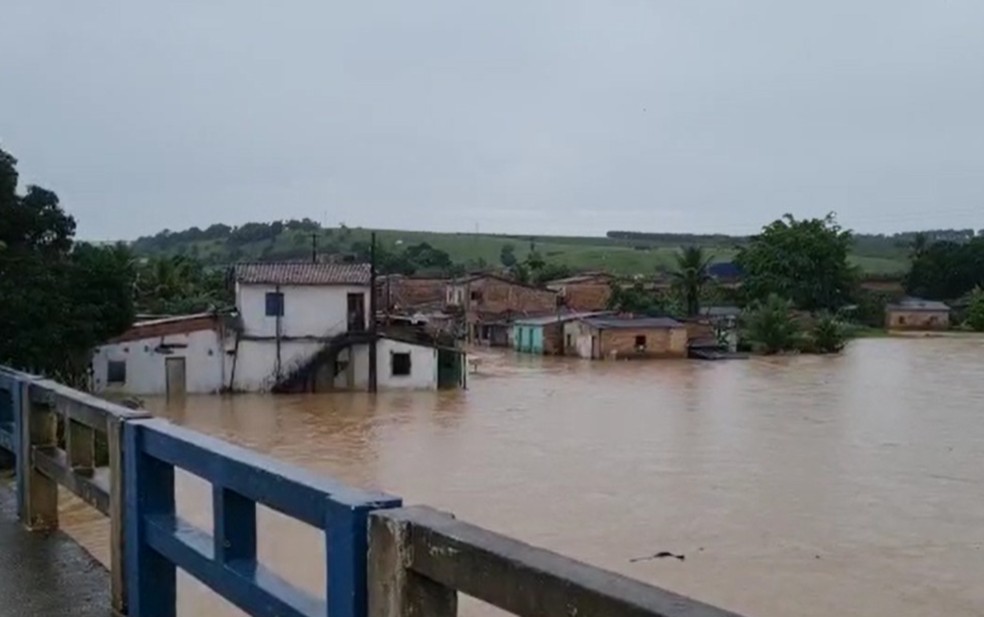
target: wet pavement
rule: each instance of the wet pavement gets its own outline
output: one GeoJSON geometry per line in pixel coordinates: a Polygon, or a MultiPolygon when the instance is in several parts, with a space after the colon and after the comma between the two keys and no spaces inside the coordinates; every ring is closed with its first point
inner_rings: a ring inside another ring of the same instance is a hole
{"type": "Polygon", "coordinates": [[[108,572],[82,548],[62,532],[46,533],[30,533],[17,521],[15,496],[7,486],[0,485],[0,617],[46,617],[59,616],[82,617],[107,617],[112,615],[110,607],[110,584],[108,572]]]}

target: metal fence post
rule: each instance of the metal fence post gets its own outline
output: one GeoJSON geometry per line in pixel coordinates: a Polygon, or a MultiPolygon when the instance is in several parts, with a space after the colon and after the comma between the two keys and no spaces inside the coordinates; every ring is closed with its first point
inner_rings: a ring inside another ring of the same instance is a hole
{"type": "Polygon", "coordinates": [[[144,540],[145,530],[145,516],[174,516],[175,510],[174,491],[174,470],[172,466],[149,456],[142,451],[142,421],[130,421],[123,424],[124,441],[125,533],[125,562],[128,592],[127,597],[130,617],[176,617],[176,565],[150,548],[144,540]]]}
{"type": "Polygon", "coordinates": [[[107,421],[107,441],[110,472],[110,503],[109,507],[110,529],[110,554],[111,596],[113,609],[123,616],[127,614],[127,597],[125,563],[125,499],[123,449],[123,427],[125,423],[118,418],[110,417],[107,421]]]}
{"type": "Polygon", "coordinates": [[[21,467],[23,482],[23,522],[30,530],[56,529],[58,525],[58,489],[56,481],[45,476],[34,468],[33,453],[35,448],[57,447],[57,417],[55,411],[47,404],[31,401],[30,383],[26,381],[21,392],[21,467]]]}
{"type": "Polygon", "coordinates": [[[400,515],[401,510],[390,510],[370,514],[368,525],[368,617],[414,617],[420,615],[431,617],[455,617],[457,613],[457,592],[410,570],[410,537],[412,524],[400,515]]]}

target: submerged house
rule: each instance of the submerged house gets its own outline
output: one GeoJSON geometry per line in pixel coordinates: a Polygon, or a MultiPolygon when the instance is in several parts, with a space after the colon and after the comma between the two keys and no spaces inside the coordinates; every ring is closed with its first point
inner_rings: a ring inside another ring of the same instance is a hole
{"type": "Polygon", "coordinates": [[[946,303],[911,297],[907,297],[894,304],[887,305],[885,310],[886,320],[886,328],[892,330],[947,330],[950,325],[950,308],[946,303]]]}
{"type": "Polygon", "coordinates": [[[226,370],[225,327],[223,316],[211,313],[204,313],[139,321],[125,332],[93,350],[90,366],[90,390],[102,394],[153,395],[193,393],[198,394],[218,393],[224,388],[226,370]]]}
{"type": "Polygon", "coordinates": [[[541,315],[557,310],[557,294],[551,290],[530,285],[492,274],[479,274],[451,281],[446,288],[445,303],[449,311],[456,311],[460,314],[466,339],[471,342],[493,346],[509,347],[512,343],[512,325],[516,319],[532,315],[541,315]]]}
{"type": "Polygon", "coordinates": [[[541,355],[561,355],[565,354],[564,335],[564,324],[577,319],[599,315],[605,313],[579,313],[567,311],[544,316],[520,318],[516,319],[512,326],[513,332],[512,336],[513,346],[516,351],[541,355]]]}
{"type": "Polygon", "coordinates": [[[140,395],[220,392],[294,392],[368,388],[374,376],[379,389],[433,389],[465,386],[465,355],[453,346],[439,345],[427,337],[411,337],[374,331],[369,313],[370,267],[364,264],[343,264],[284,262],[239,264],[234,267],[236,313],[224,320],[212,315],[195,315],[136,323],[130,331],[95,350],[92,362],[94,390],[140,395]],[[376,363],[370,360],[374,348],[376,363]]]}
{"type": "Polygon", "coordinates": [[[688,350],[688,337],[686,325],[676,320],[665,317],[642,317],[611,315],[584,317],[564,323],[564,354],[593,359],[668,358],[686,358],[688,350]]]}

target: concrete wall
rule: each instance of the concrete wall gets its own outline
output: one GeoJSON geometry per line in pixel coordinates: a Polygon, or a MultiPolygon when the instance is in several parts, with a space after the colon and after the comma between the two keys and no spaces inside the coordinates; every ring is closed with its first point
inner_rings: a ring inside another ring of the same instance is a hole
{"type": "Polygon", "coordinates": [[[216,330],[209,329],[186,333],[169,335],[102,345],[94,350],[91,362],[92,370],[92,389],[98,393],[115,393],[137,395],[161,395],[166,393],[165,363],[167,358],[185,357],[186,391],[190,393],[218,393],[224,385],[225,356],[222,339],[216,330]],[[126,363],[126,381],[121,384],[107,384],[108,361],[122,361],[126,363]]]}
{"type": "Polygon", "coordinates": [[[949,311],[919,311],[887,310],[886,315],[886,328],[896,330],[945,330],[949,328],[949,311]]]}
{"type": "Polygon", "coordinates": [[[601,311],[608,308],[608,303],[611,297],[611,287],[607,282],[597,282],[575,283],[561,286],[557,289],[563,296],[565,306],[576,311],[601,311]]]}
{"type": "MultiPolygon", "coordinates": [[[[307,286],[281,286],[280,290],[284,295],[284,314],[281,318],[281,337],[330,337],[347,331],[348,293],[359,293],[363,295],[365,308],[364,323],[369,324],[369,286],[348,286],[311,285],[307,286]]],[[[236,304],[242,318],[244,337],[276,337],[277,317],[266,315],[266,294],[278,291],[275,285],[236,285],[236,304]]]]}
{"type": "MultiPolygon", "coordinates": [[[[438,386],[438,350],[431,347],[412,344],[383,338],[378,341],[377,354],[377,385],[380,390],[435,390],[438,386]],[[411,374],[407,376],[397,376],[392,374],[392,353],[411,353],[411,374]]],[[[354,360],[352,364],[353,370],[351,387],[358,390],[365,389],[368,383],[369,350],[367,345],[357,345],[350,350],[351,356],[354,360]]]]}
{"type": "Polygon", "coordinates": [[[581,321],[572,321],[564,324],[564,354],[586,358],[604,359],[645,357],[649,358],[670,357],[686,358],[688,340],[686,328],[682,326],[677,328],[637,329],[613,329],[597,331],[581,321]],[[636,337],[641,335],[646,337],[646,350],[641,353],[636,350],[636,337]]]}
{"type": "MultiPolygon", "coordinates": [[[[241,340],[235,360],[231,355],[226,362],[226,383],[231,383],[231,387],[234,391],[249,392],[265,392],[271,390],[277,380],[277,346],[274,340],[241,340]],[[234,378],[234,383],[229,381],[234,378]],[[233,366],[235,373],[233,377],[233,366]]],[[[303,341],[299,340],[287,341],[282,340],[280,346],[281,375],[286,376],[296,367],[317,353],[327,343],[314,340],[303,341]]]]}
{"type": "Polygon", "coordinates": [[[585,358],[591,358],[593,346],[592,339],[596,334],[592,329],[582,322],[576,320],[565,323],[563,327],[564,345],[564,354],[585,358]]]}

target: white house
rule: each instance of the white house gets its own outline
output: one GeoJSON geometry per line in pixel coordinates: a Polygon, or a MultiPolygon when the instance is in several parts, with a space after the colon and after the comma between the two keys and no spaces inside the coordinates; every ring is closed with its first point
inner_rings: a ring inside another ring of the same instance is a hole
{"type": "Polygon", "coordinates": [[[366,264],[342,264],[286,262],[282,263],[238,263],[234,269],[236,305],[240,322],[233,347],[235,352],[230,367],[229,389],[239,391],[268,391],[317,354],[332,339],[351,332],[365,332],[369,321],[370,266],[366,264]]]}
{"type": "MultiPolygon", "coordinates": [[[[229,389],[236,391],[303,390],[319,388],[330,389],[366,389],[369,379],[369,348],[372,338],[368,333],[371,316],[369,311],[370,267],[365,264],[297,263],[249,263],[235,266],[236,301],[240,324],[231,347],[233,354],[229,366],[229,389]]],[[[381,337],[377,341],[377,384],[380,389],[406,388],[427,389],[463,384],[464,365],[460,352],[417,342],[381,337]]]]}
{"type": "Polygon", "coordinates": [[[139,395],[158,395],[168,393],[215,393],[223,390],[225,370],[224,330],[222,319],[214,314],[197,314],[137,322],[126,332],[94,350],[91,362],[91,387],[94,392],[139,395]]]}

